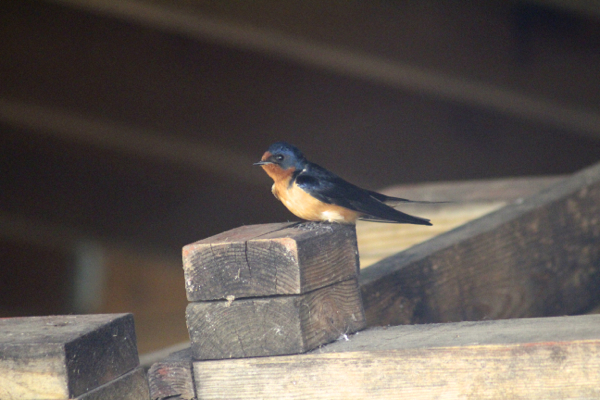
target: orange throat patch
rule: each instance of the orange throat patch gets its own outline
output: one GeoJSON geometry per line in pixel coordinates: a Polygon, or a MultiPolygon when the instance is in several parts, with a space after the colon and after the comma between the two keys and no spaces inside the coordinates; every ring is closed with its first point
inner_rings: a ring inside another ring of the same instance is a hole
{"type": "MultiPolygon", "coordinates": [[[[348,224],[354,224],[360,215],[358,212],[339,206],[322,202],[303,190],[294,183],[290,186],[290,181],[295,171],[295,167],[291,167],[285,170],[276,164],[266,164],[261,166],[274,182],[272,189],[274,196],[283,203],[290,212],[302,219],[310,221],[324,221],[348,224]]],[[[272,155],[268,152],[263,155],[262,161],[265,160],[272,155]]]]}

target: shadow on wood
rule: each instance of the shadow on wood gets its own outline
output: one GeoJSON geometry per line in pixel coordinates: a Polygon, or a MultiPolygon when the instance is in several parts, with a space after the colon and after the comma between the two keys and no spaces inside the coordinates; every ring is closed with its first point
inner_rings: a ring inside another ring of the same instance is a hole
{"type": "Polygon", "coordinates": [[[91,400],[109,398],[140,400],[148,398],[148,386],[144,372],[139,366],[133,317],[131,314],[101,314],[97,315],[80,315],[8,318],[0,320],[0,399],[79,399],[91,400]]]}
{"type": "Polygon", "coordinates": [[[510,204],[498,210],[386,259],[363,270],[360,281],[368,325],[385,325],[561,315],[582,312],[596,304],[600,298],[600,248],[597,244],[600,239],[600,163],[573,175],[530,197],[510,204]]]}

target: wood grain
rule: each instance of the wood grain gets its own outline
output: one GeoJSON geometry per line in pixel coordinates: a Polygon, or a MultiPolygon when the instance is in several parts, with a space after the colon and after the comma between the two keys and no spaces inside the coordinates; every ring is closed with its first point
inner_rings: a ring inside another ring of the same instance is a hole
{"type": "Polygon", "coordinates": [[[232,302],[220,301],[189,303],[186,313],[193,357],[198,360],[264,356],[302,353],[334,340],[345,334],[362,329],[366,326],[357,279],[353,279],[338,283],[301,295],[282,296],[236,300],[232,302]]]}
{"type": "Polygon", "coordinates": [[[104,315],[80,315],[16,318],[0,319],[0,399],[29,399],[74,398],[111,381],[132,370],[139,365],[133,319],[132,314],[108,314],[104,315]]]}
{"type": "Polygon", "coordinates": [[[179,400],[190,400],[195,399],[195,391],[193,383],[192,367],[191,348],[187,348],[173,353],[164,359],[153,364],[148,372],[148,379],[151,400],[163,400],[168,399],[179,400]]]}
{"type": "Polygon", "coordinates": [[[401,398],[416,399],[600,399],[600,316],[568,317],[404,326],[371,329],[351,336],[348,341],[338,341],[303,355],[200,362],[194,362],[193,368],[198,399],[362,399],[368,398],[395,399],[401,398]]]}
{"type": "Polygon", "coordinates": [[[522,177],[450,182],[438,182],[407,185],[398,185],[384,190],[383,193],[398,197],[424,201],[442,201],[446,203],[427,204],[415,203],[400,204],[399,210],[412,215],[420,215],[432,220],[433,226],[424,226],[401,224],[383,224],[358,221],[356,225],[361,268],[363,269],[383,259],[494,211],[512,202],[523,200],[563,180],[565,176],[553,177],[522,177]]]}
{"type": "Polygon", "coordinates": [[[600,301],[600,248],[597,244],[600,239],[600,164],[584,170],[531,197],[518,201],[487,215],[381,261],[363,271],[360,279],[368,325],[436,322],[561,315],[584,311],[600,301]]]}
{"type": "Polygon", "coordinates": [[[468,222],[481,217],[505,206],[507,202],[496,201],[494,202],[480,202],[452,203],[433,205],[424,205],[418,204],[401,207],[402,211],[412,215],[422,215],[431,220],[433,226],[402,224],[384,224],[365,221],[358,221],[356,225],[361,270],[366,268],[385,258],[451,230],[468,222]]]}
{"type": "Polygon", "coordinates": [[[246,226],[242,227],[188,245],[183,248],[183,261],[188,301],[217,300],[232,296],[236,298],[257,297],[276,295],[300,294],[344,280],[356,275],[358,267],[358,255],[355,230],[353,226],[334,224],[313,224],[309,228],[299,229],[294,223],[246,226]]]}

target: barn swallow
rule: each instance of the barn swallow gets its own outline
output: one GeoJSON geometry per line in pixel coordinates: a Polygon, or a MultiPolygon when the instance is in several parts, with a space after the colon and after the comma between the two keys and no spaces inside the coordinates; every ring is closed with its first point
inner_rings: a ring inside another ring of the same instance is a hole
{"type": "Polygon", "coordinates": [[[357,219],[379,222],[420,224],[418,225],[431,225],[430,220],[406,214],[393,208],[396,204],[411,202],[410,200],[388,196],[356,186],[346,181],[335,174],[316,164],[309,162],[297,148],[285,142],[278,142],[271,145],[256,165],[260,165],[273,180],[272,192],[293,214],[305,220],[314,221],[324,221],[348,224],[354,224],[357,219]]]}

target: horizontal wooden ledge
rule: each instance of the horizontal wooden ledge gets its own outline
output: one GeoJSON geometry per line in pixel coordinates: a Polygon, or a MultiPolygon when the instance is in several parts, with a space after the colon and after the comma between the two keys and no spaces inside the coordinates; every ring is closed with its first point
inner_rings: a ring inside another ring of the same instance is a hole
{"type": "Polygon", "coordinates": [[[290,398],[332,399],[397,398],[425,399],[496,398],[556,399],[573,398],[599,398],[600,391],[597,383],[600,379],[600,315],[525,319],[404,326],[370,329],[303,355],[202,362],[194,362],[193,369],[198,398],[207,399],[225,398],[234,399],[283,399],[290,398]]]}
{"type": "Polygon", "coordinates": [[[406,325],[391,327],[375,327],[350,336],[348,340],[339,341],[315,350],[309,354],[324,354],[328,353],[414,349],[483,346],[500,346],[516,344],[544,344],[581,341],[600,341],[600,315],[583,315],[579,316],[549,317],[543,318],[523,318],[487,321],[406,325]]]}

